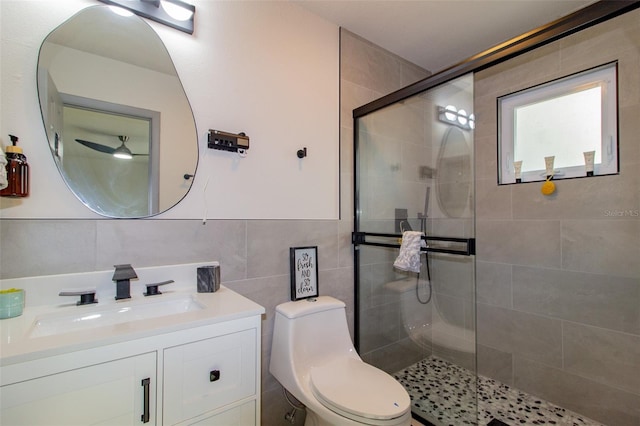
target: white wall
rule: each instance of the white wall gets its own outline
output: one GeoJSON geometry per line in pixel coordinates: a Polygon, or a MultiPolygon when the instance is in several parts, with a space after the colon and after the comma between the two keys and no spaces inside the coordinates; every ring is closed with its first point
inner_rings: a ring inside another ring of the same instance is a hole
{"type": "MultiPolygon", "coordinates": [[[[150,22],[166,45],[173,59],[193,109],[198,133],[200,152],[198,169],[191,191],[183,201],[159,218],[265,218],[334,219],[338,217],[338,72],[338,27],[290,3],[265,1],[252,2],[195,1],[196,9],[196,28],[193,36],[150,22]],[[235,154],[206,149],[206,135],[209,128],[233,132],[245,131],[251,137],[251,147],[246,158],[240,158],[235,154]],[[308,147],[309,156],[302,161],[297,158],[296,151],[308,147]]],[[[2,0],[0,4],[1,31],[2,35],[0,79],[1,106],[0,115],[0,142],[6,147],[9,133],[18,135],[31,167],[31,196],[25,199],[0,199],[0,214],[7,218],[93,218],[98,217],[80,204],[66,187],[55,166],[48,148],[37,99],[36,70],[39,45],[49,32],[82,8],[102,4],[87,0],[26,1],[2,0]]]]}

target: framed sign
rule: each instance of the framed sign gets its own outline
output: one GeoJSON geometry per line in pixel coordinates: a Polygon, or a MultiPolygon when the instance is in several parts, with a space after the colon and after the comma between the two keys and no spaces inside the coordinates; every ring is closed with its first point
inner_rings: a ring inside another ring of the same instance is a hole
{"type": "Polygon", "coordinates": [[[318,275],[317,252],[317,245],[310,247],[294,247],[290,248],[290,264],[291,286],[291,300],[294,301],[318,296],[318,275]]]}

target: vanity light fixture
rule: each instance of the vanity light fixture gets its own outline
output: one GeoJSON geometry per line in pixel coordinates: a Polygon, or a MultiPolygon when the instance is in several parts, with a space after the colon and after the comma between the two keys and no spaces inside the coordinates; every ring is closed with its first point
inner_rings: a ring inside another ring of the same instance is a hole
{"type": "Polygon", "coordinates": [[[142,17],[147,18],[187,33],[193,34],[194,26],[195,6],[180,0],[98,0],[107,4],[120,7],[130,11],[142,17]]]}
{"type": "Polygon", "coordinates": [[[447,105],[446,107],[437,106],[438,115],[438,119],[442,122],[449,124],[454,125],[464,130],[473,130],[475,127],[475,114],[469,114],[463,109],[458,110],[455,106],[451,105],[447,105]]]}

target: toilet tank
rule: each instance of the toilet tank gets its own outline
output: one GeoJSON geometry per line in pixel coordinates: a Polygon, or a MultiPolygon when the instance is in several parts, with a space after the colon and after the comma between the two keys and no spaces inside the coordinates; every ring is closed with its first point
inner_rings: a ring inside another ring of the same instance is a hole
{"type": "Polygon", "coordinates": [[[276,308],[276,313],[273,336],[270,369],[271,373],[286,387],[286,382],[296,377],[302,377],[313,365],[321,365],[338,356],[350,356],[359,359],[350,337],[346,316],[345,304],[340,300],[327,296],[321,296],[315,299],[308,299],[280,304],[276,308]]]}

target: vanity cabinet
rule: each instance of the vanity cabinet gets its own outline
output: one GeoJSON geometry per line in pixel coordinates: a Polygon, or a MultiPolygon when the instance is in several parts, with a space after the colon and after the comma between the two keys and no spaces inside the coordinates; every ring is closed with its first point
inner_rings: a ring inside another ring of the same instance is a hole
{"type": "Polygon", "coordinates": [[[155,425],[260,425],[260,314],[248,317],[180,330],[4,366],[0,374],[0,424],[5,425],[155,425]]]}
{"type": "Polygon", "coordinates": [[[0,419],[1,425],[29,425],[33,426],[64,425],[87,425],[91,424],[108,425],[131,425],[140,424],[142,412],[154,413],[148,420],[155,421],[155,399],[156,353],[148,353],[44,376],[5,386],[0,389],[0,398],[2,409],[0,419]]]}

